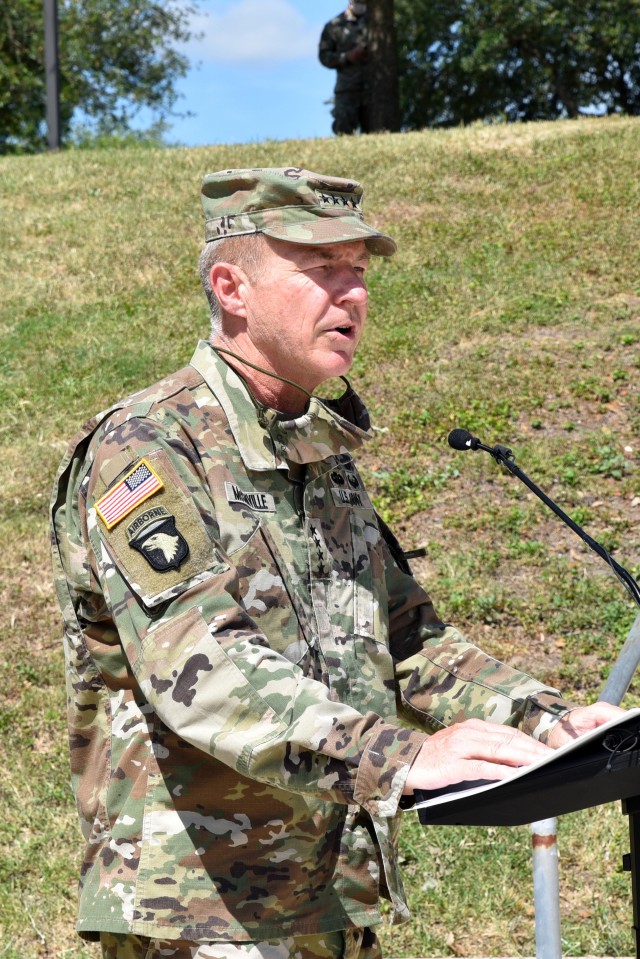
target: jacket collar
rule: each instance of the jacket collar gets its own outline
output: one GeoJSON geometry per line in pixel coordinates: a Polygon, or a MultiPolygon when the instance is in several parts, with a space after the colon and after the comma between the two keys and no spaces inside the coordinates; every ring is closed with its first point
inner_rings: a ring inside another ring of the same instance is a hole
{"type": "Polygon", "coordinates": [[[277,411],[260,406],[254,399],[244,381],[235,370],[218,355],[209,343],[200,340],[190,364],[200,373],[222,407],[243,461],[248,468],[261,471],[287,467],[290,462],[303,464],[321,461],[330,456],[345,454],[350,455],[370,437],[370,425],[367,411],[357,395],[348,384],[345,393],[336,400],[324,400],[312,395],[304,413],[297,417],[286,419],[277,411]]]}

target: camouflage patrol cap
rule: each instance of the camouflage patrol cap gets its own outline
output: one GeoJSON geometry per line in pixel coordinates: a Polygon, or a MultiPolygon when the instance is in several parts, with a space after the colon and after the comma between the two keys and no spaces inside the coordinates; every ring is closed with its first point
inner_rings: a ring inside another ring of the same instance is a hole
{"type": "Polygon", "coordinates": [[[320,175],[300,167],[229,170],[208,174],[203,178],[201,198],[205,219],[205,241],[209,242],[231,236],[262,233],[273,238],[293,243],[319,245],[364,240],[370,253],[388,257],[397,251],[395,241],[364,222],[362,209],[363,189],[360,183],[350,180],[320,175]]]}

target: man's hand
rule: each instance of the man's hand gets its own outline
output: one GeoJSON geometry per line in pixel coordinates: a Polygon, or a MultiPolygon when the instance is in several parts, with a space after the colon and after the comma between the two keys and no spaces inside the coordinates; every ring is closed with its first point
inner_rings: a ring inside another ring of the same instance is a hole
{"type": "Polygon", "coordinates": [[[347,60],[351,63],[356,63],[361,61],[365,59],[367,55],[367,46],[359,46],[353,48],[346,52],[345,56],[347,60]]]}
{"type": "Polygon", "coordinates": [[[549,745],[555,749],[571,741],[620,715],[624,710],[619,707],[603,702],[598,702],[590,706],[575,708],[565,715],[556,725],[551,732],[548,738],[549,745]]]}
{"type": "Polygon", "coordinates": [[[513,771],[514,767],[528,765],[548,755],[551,748],[539,742],[517,729],[480,720],[473,719],[453,725],[434,734],[424,743],[412,765],[404,789],[404,794],[411,794],[415,789],[434,790],[465,781],[506,779],[513,771]]]}

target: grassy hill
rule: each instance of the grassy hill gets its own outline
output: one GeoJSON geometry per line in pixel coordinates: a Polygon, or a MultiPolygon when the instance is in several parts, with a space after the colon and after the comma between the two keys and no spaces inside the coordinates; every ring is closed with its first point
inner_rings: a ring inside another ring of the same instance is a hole
{"type": "MultiPolygon", "coordinates": [[[[485,649],[556,684],[578,702],[593,702],[635,617],[635,609],[605,565],[487,455],[455,454],[445,443],[450,428],[464,425],[487,442],[511,445],[522,468],[637,576],[640,572],[640,285],[638,256],[640,120],[613,119],[515,126],[479,126],[453,131],[192,149],[79,152],[0,160],[0,442],[1,536],[0,619],[3,678],[0,695],[3,759],[0,772],[0,957],[12,959],[95,957],[73,934],[80,837],[68,784],[60,630],[47,557],[47,505],[52,477],[67,441],[90,414],[188,361],[197,338],[207,336],[207,312],[195,267],[203,233],[198,194],[202,174],[227,167],[296,165],[363,180],[370,218],[399,240],[399,256],[372,264],[369,328],[350,379],[368,402],[377,431],[361,461],[375,501],[406,547],[427,546],[427,557],[413,564],[444,617],[463,627],[485,649]]],[[[402,852],[415,917],[412,925],[384,933],[387,955],[530,955],[535,952],[528,829],[424,829],[407,820],[402,852]]],[[[617,804],[564,817],[560,824],[562,930],[565,955],[631,955],[630,879],[619,864],[628,847],[627,823],[617,804]]],[[[638,705],[640,686],[633,684],[624,705],[638,705]]]]}

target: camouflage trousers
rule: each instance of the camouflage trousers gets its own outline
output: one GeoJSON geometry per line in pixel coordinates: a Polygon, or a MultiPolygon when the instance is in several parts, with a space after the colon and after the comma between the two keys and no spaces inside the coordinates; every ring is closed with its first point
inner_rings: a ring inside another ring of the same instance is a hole
{"type": "Polygon", "coordinates": [[[198,942],[183,940],[161,940],[125,934],[101,933],[100,938],[103,959],[382,959],[379,943],[375,933],[371,928],[339,930],[322,934],[274,940],[243,942],[198,942]]]}

